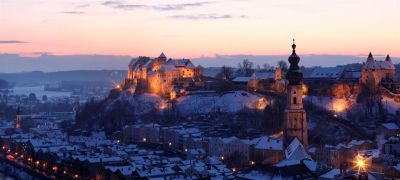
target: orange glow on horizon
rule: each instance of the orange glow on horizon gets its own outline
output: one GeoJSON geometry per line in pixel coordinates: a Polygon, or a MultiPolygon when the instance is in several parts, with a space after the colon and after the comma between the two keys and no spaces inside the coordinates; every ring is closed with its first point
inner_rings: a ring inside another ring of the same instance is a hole
{"type": "MultiPolygon", "coordinates": [[[[400,23],[397,12],[399,5],[397,0],[359,2],[355,0],[345,1],[321,1],[305,0],[301,2],[262,0],[255,0],[250,3],[246,1],[223,1],[202,6],[187,7],[182,9],[169,11],[158,11],[151,8],[140,8],[133,10],[112,7],[101,3],[91,3],[89,7],[79,8],[77,13],[62,13],[69,9],[74,9],[83,2],[76,0],[67,0],[63,3],[47,0],[37,4],[35,0],[14,1],[10,0],[0,6],[0,11],[2,15],[0,40],[17,40],[21,43],[0,43],[0,53],[34,54],[33,52],[49,52],[57,55],[92,54],[127,55],[134,56],[156,54],[162,51],[169,52],[169,57],[182,57],[191,58],[207,56],[218,54],[286,55],[294,33],[299,44],[298,48],[299,54],[324,54],[355,55],[367,53],[371,50],[377,54],[390,54],[394,57],[400,56],[400,52],[398,48],[400,23]],[[212,14],[216,16],[229,15],[229,18],[184,18],[177,18],[173,16],[186,14],[212,14]],[[371,28],[371,26],[386,27],[391,28],[371,28]]],[[[141,1],[146,6],[166,5],[166,1],[156,0],[141,1]]],[[[183,3],[176,0],[170,0],[168,4],[177,5],[183,3]]]]}

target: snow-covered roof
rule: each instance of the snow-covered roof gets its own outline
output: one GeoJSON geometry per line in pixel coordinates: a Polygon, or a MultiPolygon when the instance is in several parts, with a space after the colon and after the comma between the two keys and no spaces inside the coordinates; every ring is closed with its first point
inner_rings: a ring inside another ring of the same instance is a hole
{"type": "Polygon", "coordinates": [[[360,79],[362,72],[360,71],[345,71],[343,75],[343,78],[348,79],[360,79]]]}
{"type": "Polygon", "coordinates": [[[237,137],[233,136],[232,137],[224,138],[219,139],[224,143],[229,143],[233,141],[239,139],[237,137]]]}
{"type": "Polygon", "coordinates": [[[390,61],[379,61],[373,60],[375,61],[367,62],[364,66],[364,68],[369,69],[395,69],[395,68],[394,64],[390,61]]]}
{"type": "Polygon", "coordinates": [[[249,179],[253,180],[264,179],[272,179],[273,175],[267,173],[254,170],[252,170],[248,172],[239,172],[236,176],[243,179],[249,179]]]}
{"type": "Polygon", "coordinates": [[[275,77],[275,73],[273,72],[256,72],[252,75],[254,75],[256,79],[274,79],[275,77]]]}
{"type": "Polygon", "coordinates": [[[399,130],[400,129],[397,124],[393,123],[382,123],[382,126],[386,128],[386,129],[393,130],[399,130]]]}
{"type": "Polygon", "coordinates": [[[192,62],[188,59],[170,59],[167,63],[168,65],[172,65],[176,67],[185,67],[189,68],[194,69],[195,67],[192,62]]]}
{"type": "Polygon", "coordinates": [[[232,80],[233,82],[244,83],[248,83],[246,82],[250,81],[251,77],[237,77],[232,80]]]}
{"type": "Polygon", "coordinates": [[[105,169],[109,169],[111,171],[115,173],[115,172],[119,170],[122,174],[122,175],[127,176],[133,175],[131,174],[137,169],[133,166],[105,166],[105,169]]]}
{"type": "Polygon", "coordinates": [[[286,159],[291,160],[296,160],[311,159],[311,158],[307,153],[304,148],[304,147],[297,138],[294,138],[291,142],[289,146],[285,149],[285,153],[286,159]]]}
{"type": "Polygon", "coordinates": [[[334,179],[336,175],[340,174],[340,169],[333,169],[319,176],[319,178],[328,179],[334,179]]]}
{"type": "Polygon", "coordinates": [[[172,71],[176,70],[175,66],[166,64],[167,65],[164,65],[158,70],[163,71],[172,71]]]}
{"type": "Polygon", "coordinates": [[[364,68],[367,69],[395,69],[395,67],[391,60],[390,59],[389,54],[387,57],[385,61],[378,61],[373,58],[372,53],[370,53],[367,59],[367,61],[364,65],[364,68]]]}
{"type": "Polygon", "coordinates": [[[272,138],[265,136],[261,136],[263,137],[258,138],[258,140],[255,144],[254,148],[257,149],[261,149],[268,150],[272,149],[273,150],[281,150],[283,149],[282,140],[280,139],[272,138]]]}
{"type": "Polygon", "coordinates": [[[344,68],[336,67],[320,67],[315,69],[314,69],[310,76],[307,77],[310,78],[334,78],[336,79],[341,77],[344,71],[344,68]]]}

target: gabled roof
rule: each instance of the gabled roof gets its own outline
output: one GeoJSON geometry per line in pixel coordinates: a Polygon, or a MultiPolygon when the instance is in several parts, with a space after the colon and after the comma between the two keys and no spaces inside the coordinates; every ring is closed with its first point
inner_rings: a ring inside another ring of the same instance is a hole
{"type": "Polygon", "coordinates": [[[345,71],[342,78],[347,79],[360,79],[361,77],[361,73],[362,75],[361,71],[345,71]]]}
{"type": "Polygon", "coordinates": [[[163,65],[159,70],[160,71],[172,71],[176,70],[175,66],[166,64],[167,65],[163,65]]]}
{"type": "Polygon", "coordinates": [[[233,82],[244,83],[248,83],[246,82],[250,81],[251,77],[237,77],[232,80],[233,82]]]}
{"type": "Polygon", "coordinates": [[[252,75],[254,75],[256,79],[274,79],[275,77],[275,73],[273,72],[266,72],[260,73],[262,72],[257,72],[252,75]]]}
{"type": "Polygon", "coordinates": [[[137,58],[133,58],[129,64],[129,66],[135,66],[133,67],[142,66],[146,64],[146,63],[151,62],[151,59],[148,57],[141,56],[137,58]]]}
{"type": "Polygon", "coordinates": [[[176,67],[185,67],[194,69],[195,67],[189,59],[181,59],[177,60],[175,59],[171,59],[169,60],[168,60],[167,64],[172,65],[174,65],[176,67]]]}
{"type": "Polygon", "coordinates": [[[282,150],[283,148],[282,140],[280,139],[272,138],[265,136],[261,136],[263,137],[258,138],[255,144],[254,148],[257,149],[261,149],[270,150],[268,149],[277,150],[282,150]]]}
{"type": "Polygon", "coordinates": [[[311,161],[311,157],[309,156],[304,148],[304,147],[297,138],[294,138],[289,145],[285,150],[285,155],[287,160],[297,160],[310,159],[311,161]]]}
{"type": "Polygon", "coordinates": [[[309,78],[332,78],[336,79],[341,77],[344,71],[344,68],[336,67],[320,67],[315,69],[314,69],[310,76],[306,77],[309,78]]]}

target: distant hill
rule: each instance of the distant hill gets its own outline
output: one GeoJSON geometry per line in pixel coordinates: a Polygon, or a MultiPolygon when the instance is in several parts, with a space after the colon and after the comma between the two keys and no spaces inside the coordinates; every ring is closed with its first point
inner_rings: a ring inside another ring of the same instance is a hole
{"type": "MultiPolygon", "coordinates": [[[[52,55],[44,54],[38,57],[26,57],[16,54],[0,54],[0,73],[28,72],[35,71],[51,72],[58,71],[87,70],[126,70],[129,63],[133,56],[98,55],[52,55]]],[[[235,67],[244,59],[248,59],[256,65],[261,65],[267,63],[272,66],[276,66],[279,60],[287,60],[289,54],[281,55],[229,55],[219,55],[217,54],[210,57],[205,57],[191,58],[191,59],[195,65],[201,65],[204,67],[220,67],[224,65],[235,67]]],[[[333,67],[337,65],[341,65],[366,62],[367,55],[354,56],[350,55],[322,55],[302,54],[299,52],[301,59],[301,66],[310,67],[316,66],[329,67],[333,67]]],[[[386,56],[380,55],[373,56],[377,59],[383,60],[386,56]]],[[[398,63],[400,59],[397,57],[392,57],[393,63],[398,63]]],[[[150,56],[155,57],[150,54],[142,54],[145,56],[150,56]]],[[[185,58],[183,57],[167,57],[170,58],[185,58]]]]}
{"type": "Polygon", "coordinates": [[[71,71],[49,72],[43,72],[39,71],[20,73],[0,73],[0,78],[9,82],[19,84],[42,84],[59,82],[64,81],[72,81],[85,82],[102,81],[107,82],[118,83],[126,77],[127,71],[123,70],[77,70],[75,71],[71,71]]]}

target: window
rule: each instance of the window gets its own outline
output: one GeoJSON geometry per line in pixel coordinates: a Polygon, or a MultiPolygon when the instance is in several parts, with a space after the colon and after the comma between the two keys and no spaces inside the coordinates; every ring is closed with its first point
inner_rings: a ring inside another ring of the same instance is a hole
{"type": "Polygon", "coordinates": [[[293,94],[296,94],[296,91],[294,91],[293,94]]]}
{"type": "Polygon", "coordinates": [[[297,98],[295,97],[293,97],[293,104],[297,104],[297,98]]]}

